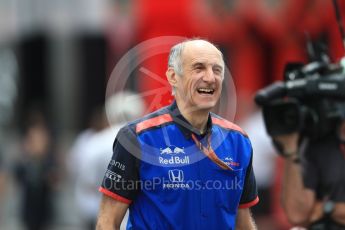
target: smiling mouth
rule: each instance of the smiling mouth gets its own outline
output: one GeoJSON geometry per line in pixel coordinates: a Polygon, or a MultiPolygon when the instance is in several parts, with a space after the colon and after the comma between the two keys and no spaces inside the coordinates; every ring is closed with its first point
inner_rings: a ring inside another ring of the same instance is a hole
{"type": "Polygon", "coordinates": [[[214,89],[206,88],[200,88],[198,90],[197,88],[197,92],[200,94],[205,95],[213,95],[215,90],[214,89]]]}

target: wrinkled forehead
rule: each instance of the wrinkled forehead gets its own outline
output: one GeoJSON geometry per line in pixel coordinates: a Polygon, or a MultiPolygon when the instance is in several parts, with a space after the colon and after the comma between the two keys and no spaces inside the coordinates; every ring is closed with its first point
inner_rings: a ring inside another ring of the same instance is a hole
{"type": "MultiPolygon", "coordinates": [[[[222,53],[212,44],[206,41],[202,40],[193,40],[195,41],[190,41],[186,42],[182,55],[183,62],[187,61],[188,62],[200,61],[204,62],[208,62],[224,66],[224,63],[222,53]]],[[[188,63],[183,63],[186,64],[188,63]]]]}

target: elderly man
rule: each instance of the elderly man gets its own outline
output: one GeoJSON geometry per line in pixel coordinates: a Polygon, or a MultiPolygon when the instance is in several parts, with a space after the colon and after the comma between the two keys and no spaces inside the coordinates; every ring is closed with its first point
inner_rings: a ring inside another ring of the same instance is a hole
{"type": "Polygon", "coordinates": [[[167,78],[172,87],[175,102],[171,105],[154,112],[123,127],[117,136],[113,148],[113,155],[107,170],[100,190],[103,194],[97,226],[97,230],[106,229],[118,229],[126,211],[129,207],[129,221],[126,229],[242,229],[247,230],[256,229],[249,208],[257,203],[258,199],[255,179],[252,167],[252,150],[250,142],[245,133],[236,125],[210,112],[217,102],[221,94],[225,68],[222,53],[212,44],[204,40],[188,40],[174,46],[170,51],[167,78]]]}

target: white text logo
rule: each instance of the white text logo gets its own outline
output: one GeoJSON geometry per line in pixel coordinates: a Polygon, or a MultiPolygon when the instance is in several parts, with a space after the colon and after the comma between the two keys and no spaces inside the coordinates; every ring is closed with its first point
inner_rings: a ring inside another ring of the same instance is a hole
{"type": "Polygon", "coordinates": [[[106,177],[114,181],[119,182],[121,180],[122,176],[113,172],[109,170],[107,170],[105,174],[106,177]]]}
{"type": "Polygon", "coordinates": [[[125,169],[125,165],[117,161],[113,160],[111,160],[110,163],[110,165],[114,166],[124,171],[125,169]]]}
{"type": "Polygon", "coordinates": [[[173,170],[169,170],[169,178],[171,182],[183,182],[184,178],[184,174],[182,170],[175,169],[173,170]]]}
{"type": "Polygon", "coordinates": [[[176,157],[172,156],[171,157],[166,159],[167,158],[159,157],[159,163],[162,164],[166,164],[164,165],[171,164],[189,164],[189,158],[188,156],[182,157],[174,156],[176,157]]]}
{"type": "Polygon", "coordinates": [[[190,187],[188,183],[183,183],[184,181],[184,172],[181,170],[178,169],[168,170],[169,179],[171,183],[164,183],[163,185],[163,189],[181,189],[179,188],[185,189],[189,189],[190,187]]]}
{"type": "Polygon", "coordinates": [[[185,153],[184,148],[177,147],[173,145],[172,145],[165,148],[164,149],[160,148],[160,155],[158,159],[160,164],[169,165],[174,165],[172,164],[179,165],[185,165],[190,163],[189,156],[183,156],[185,153]]]}

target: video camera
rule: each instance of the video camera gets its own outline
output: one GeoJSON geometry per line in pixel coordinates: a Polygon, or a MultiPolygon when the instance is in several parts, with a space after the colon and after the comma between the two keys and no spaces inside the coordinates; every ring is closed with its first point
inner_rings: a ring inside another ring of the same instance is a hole
{"type": "Polygon", "coordinates": [[[305,65],[301,63],[288,63],[285,68],[284,75],[284,81],[278,81],[267,87],[258,91],[255,97],[255,101],[258,105],[263,107],[263,112],[264,120],[268,134],[272,136],[296,132],[315,140],[323,137],[335,131],[337,126],[342,119],[345,119],[345,58],[339,63],[335,64],[331,64],[327,55],[322,54],[315,60],[310,63],[305,65]]]}
{"type": "MultiPolygon", "coordinates": [[[[273,136],[298,132],[303,136],[306,136],[313,140],[317,140],[336,131],[340,122],[345,119],[345,57],[338,63],[331,63],[329,57],[323,52],[316,52],[315,48],[309,40],[307,45],[309,57],[311,62],[305,65],[302,63],[288,63],[285,68],[284,75],[284,82],[280,81],[258,91],[255,97],[255,101],[258,105],[263,107],[263,113],[266,129],[269,135],[273,136]]],[[[344,46],[345,49],[345,30],[342,22],[338,4],[336,0],[333,1],[337,22],[344,46]]]]}

